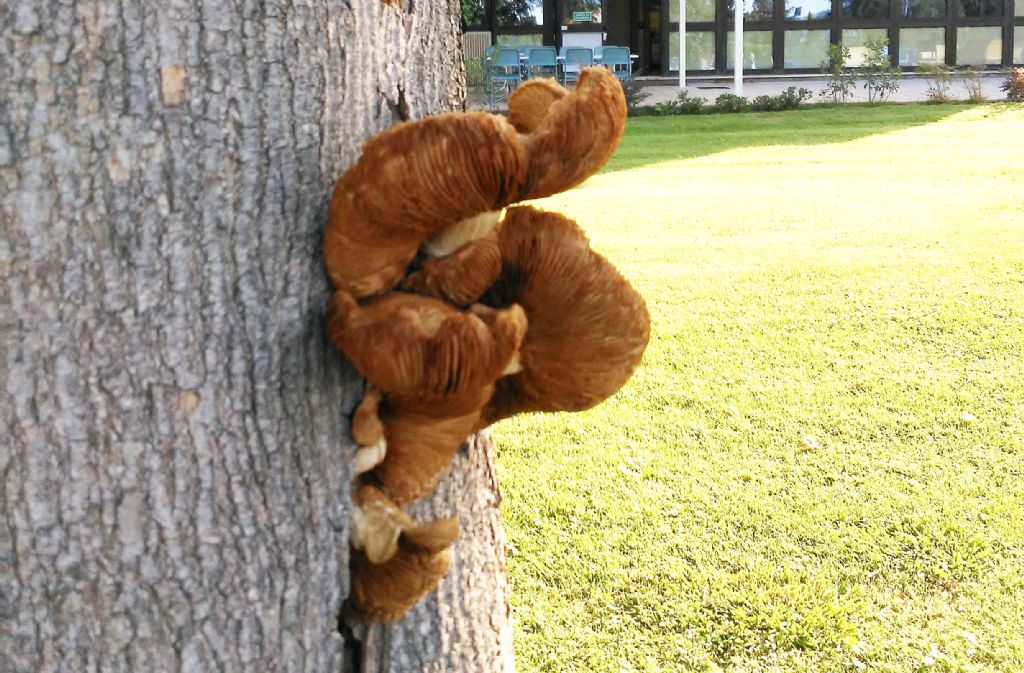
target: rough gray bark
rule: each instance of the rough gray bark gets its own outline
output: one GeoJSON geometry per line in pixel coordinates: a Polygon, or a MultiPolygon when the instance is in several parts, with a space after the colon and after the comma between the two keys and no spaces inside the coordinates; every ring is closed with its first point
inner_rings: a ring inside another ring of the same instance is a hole
{"type": "Polygon", "coordinates": [[[392,625],[354,626],[354,630],[367,645],[363,653],[360,671],[364,673],[383,671],[429,671],[433,673],[465,673],[483,671],[490,673],[511,673],[514,669],[511,634],[510,601],[505,552],[506,544],[500,517],[498,487],[494,466],[490,433],[486,431],[470,440],[453,462],[453,469],[437,488],[432,498],[417,503],[409,510],[414,518],[426,520],[459,515],[461,528],[451,568],[435,592],[415,606],[408,617],[392,625]],[[438,630],[441,638],[423,638],[422,624],[448,625],[438,630]],[[452,635],[459,643],[453,647],[452,635]]]}
{"type": "MultiPolygon", "coordinates": [[[[463,98],[456,1],[439,0],[395,6],[372,0],[271,1],[175,0],[17,0],[0,4],[0,190],[3,358],[5,437],[0,440],[0,598],[0,671],[296,671],[325,673],[343,670],[345,643],[337,630],[337,613],[346,594],[350,447],[347,418],[363,386],[325,337],[322,321],[328,290],[319,253],[327,195],[366,137],[400,119],[457,107],[463,98]]],[[[492,616],[459,608],[415,613],[420,638],[475,660],[480,629],[503,632],[492,616]]],[[[425,671],[414,658],[368,671],[425,671]]],[[[491,486],[467,481],[439,499],[452,504],[464,490],[491,486]]],[[[450,504],[475,531],[475,513],[450,504]]],[[[485,661],[477,670],[501,670],[485,661]]]]}

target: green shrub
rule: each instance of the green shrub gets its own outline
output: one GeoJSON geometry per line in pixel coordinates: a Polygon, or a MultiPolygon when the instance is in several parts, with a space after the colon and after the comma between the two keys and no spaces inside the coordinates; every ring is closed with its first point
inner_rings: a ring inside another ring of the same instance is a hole
{"type": "Polygon", "coordinates": [[[795,109],[802,103],[810,98],[812,94],[809,90],[802,88],[798,90],[794,87],[790,87],[776,96],[763,95],[755,97],[750,104],[750,108],[755,111],[777,111],[795,109]]]}
{"type": "Polygon", "coordinates": [[[680,93],[676,100],[684,114],[698,114],[703,113],[706,103],[704,98],[689,95],[686,91],[680,93]]]}
{"type": "Polygon", "coordinates": [[[980,72],[971,69],[963,71],[961,75],[963,79],[963,83],[968,95],[968,100],[974,103],[981,103],[988,100],[983,91],[983,87],[980,72]]]}
{"type": "Polygon", "coordinates": [[[634,109],[629,111],[628,116],[643,117],[661,116],[655,106],[639,106],[634,109]]]}
{"type": "Polygon", "coordinates": [[[947,103],[952,101],[953,99],[949,92],[950,85],[952,77],[950,70],[946,66],[938,64],[920,64],[916,70],[926,82],[927,90],[926,94],[929,101],[935,103],[947,103]]]}
{"type": "Polygon", "coordinates": [[[786,110],[791,109],[795,109],[801,105],[805,101],[810,100],[813,94],[810,90],[804,88],[796,89],[796,87],[789,87],[776,97],[781,101],[781,105],[780,109],[786,110]]]}
{"type": "Polygon", "coordinates": [[[852,96],[855,85],[855,78],[853,73],[846,70],[846,65],[850,57],[850,51],[848,47],[842,44],[829,44],[829,59],[821,64],[822,72],[826,73],[826,85],[819,95],[830,100],[834,103],[842,103],[852,96]]]}
{"type": "Polygon", "coordinates": [[[630,116],[637,116],[645,113],[640,113],[640,103],[646,99],[651,95],[649,91],[644,91],[635,78],[630,78],[620,81],[623,88],[627,106],[627,114],[630,116]]]}
{"type": "Polygon", "coordinates": [[[485,83],[485,66],[482,59],[471,59],[466,60],[465,64],[466,74],[466,82],[468,87],[483,87],[485,83]]]}
{"type": "Polygon", "coordinates": [[[1024,102],[1024,68],[1016,68],[1008,72],[1006,79],[1001,86],[1001,90],[1007,93],[1007,99],[1011,101],[1024,102]]]}
{"type": "Polygon", "coordinates": [[[744,97],[729,93],[723,93],[716,98],[715,107],[718,111],[730,113],[743,112],[750,109],[747,99],[744,97]]]}
{"type": "Polygon", "coordinates": [[[865,80],[864,86],[868,93],[869,103],[880,102],[898,90],[900,83],[901,71],[892,66],[888,50],[888,39],[877,40],[869,39],[864,43],[868,53],[860,69],[860,75],[865,80]]]}
{"type": "Polygon", "coordinates": [[[778,96],[760,95],[752,99],[750,106],[753,111],[774,111],[781,110],[781,102],[778,96]]]}
{"type": "Polygon", "coordinates": [[[683,91],[678,94],[676,99],[659,103],[654,106],[655,114],[660,116],[691,115],[700,114],[705,111],[705,102],[703,98],[690,96],[687,91],[683,91]]]}

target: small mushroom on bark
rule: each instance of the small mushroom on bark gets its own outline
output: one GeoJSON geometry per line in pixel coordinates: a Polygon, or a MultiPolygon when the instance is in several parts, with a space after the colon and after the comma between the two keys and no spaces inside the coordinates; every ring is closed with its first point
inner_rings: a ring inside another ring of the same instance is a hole
{"type": "Polygon", "coordinates": [[[406,504],[426,495],[433,489],[444,474],[458,449],[479,424],[483,407],[494,392],[494,384],[481,388],[475,406],[464,413],[444,414],[429,399],[397,396],[386,398],[379,411],[384,431],[383,444],[386,448],[383,458],[372,470],[372,476],[396,504],[406,504]]]}
{"type": "Polygon", "coordinates": [[[386,444],[384,427],[379,417],[379,407],[383,399],[381,392],[369,383],[362,399],[355,412],[351,426],[351,434],[357,445],[357,449],[352,466],[352,473],[357,476],[369,471],[382,462],[386,454],[386,444]]]}
{"type": "Polygon", "coordinates": [[[426,495],[436,485],[464,440],[478,426],[483,407],[493,395],[494,384],[480,386],[474,397],[465,395],[457,400],[427,396],[383,396],[377,391],[370,391],[358,407],[352,425],[352,433],[358,444],[353,470],[356,474],[372,471],[372,476],[395,503],[406,504],[426,495]]]}
{"type": "Polygon", "coordinates": [[[358,488],[354,497],[351,566],[352,588],[349,607],[355,615],[366,620],[390,622],[402,616],[423,596],[434,588],[447,571],[451,558],[450,548],[458,534],[458,521],[453,518],[418,524],[393,503],[383,492],[371,485],[365,484],[358,488]]]}
{"type": "Polygon", "coordinates": [[[503,269],[498,281],[485,295],[481,301],[495,307],[522,305],[530,322],[518,356],[519,371],[496,381],[494,396],[483,411],[482,426],[520,412],[535,411],[577,411],[592,407],[622,387],[641,361],[650,333],[649,315],[642,297],[606,259],[592,250],[583,231],[574,222],[557,213],[544,212],[528,207],[510,208],[498,233],[503,269]]]}

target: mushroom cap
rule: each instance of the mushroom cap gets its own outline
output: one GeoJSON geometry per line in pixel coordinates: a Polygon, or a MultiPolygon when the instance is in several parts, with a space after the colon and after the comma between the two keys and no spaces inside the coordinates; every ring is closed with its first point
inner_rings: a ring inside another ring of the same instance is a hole
{"type": "Polygon", "coordinates": [[[399,124],[374,136],[365,143],[359,160],[337,181],[330,204],[324,239],[325,264],[334,287],[360,298],[387,291],[397,285],[424,238],[463,219],[501,208],[517,199],[526,168],[525,151],[514,128],[502,117],[481,112],[444,114],[399,124]]]}
{"type": "Polygon", "coordinates": [[[379,565],[391,559],[398,552],[398,539],[402,532],[415,526],[415,522],[388,498],[386,494],[371,485],[363,484],[354,494],[353,499],[356,506],[352,534],[352,542],[355,547],[363,550],[371,563],[379,565]]]}
{"type": "Polygon", "coordinates": [[[332,338],[361,374],[386,395],[400,395],[435,400],[465,397],[475,399],[482,387],[490,385],[499,377],[517,352],[526,330],[526,317],[521,307],[511,305],[499,311],[473,309],[460,311],[438,299],[396,291],[370,300],[362,306],[346,293],[339,290],[328,308],[328,330],[332,338]]]}
{"type": "Polygon", "coordinates": [[[522,371],[497,380],[494,395],[483,411],[483,425],[525,411],[576,411],[592,407],[622,387],[641,361],[650,333],[649,316],[643,298],[604,257],[590,249],[586,235],[573,221],[557,213],[544,212],[528,207],[510,208],[498,235],[504,266],[500,277],[481,301],[495,307],[521,304],[530,320],[519,354],[522,371]]]}
{"type": "Polygon", "coordinates": [[[618,145],[624,130],[627,110],[623,88],[617,77],[606,68],[595,67],[582,69],[574,93],[559,96],[551,81],[538,80],[525,83],[509,96],[509,120],[524,134],[522,141],[526,148],[529,165],[517,200],[541,198],[569,189],[595,173],[606,163],[618,145]]]}
{"type": "Polygon", "coordinates": [[[520,134],[530,134],[542,126],[550,111],[551,106],[556,102],[570,95],[570,91],[551,78],[540,78],[529,80],[516,88],[510,95],[508,103],[509,109],[507,118],[520,134]]]}
{"type": "Polygon", "coordinates": [[[447,571],[451,559],[450,548],[458,534],[458,519],[452,518],[417,524],[381,491],[372,485],[364,484],[355,492],[354,499],[362,520],[354,527],[353,535],[359,535],[361,539],[353,539],[351,604],[357,616],[370,620],[388,622],[399,618],[424,595],[434,588],[447,571]]]}

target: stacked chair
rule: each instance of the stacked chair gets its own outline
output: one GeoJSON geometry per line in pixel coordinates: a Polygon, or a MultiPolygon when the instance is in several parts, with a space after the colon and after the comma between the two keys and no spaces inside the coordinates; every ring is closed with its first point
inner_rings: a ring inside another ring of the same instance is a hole
{"type": "Polygon", "coordinates": [[[558,74],[558,64],[556,51],[554,47],[538,46],[534,46],[525,48],[525,53],[526,57],[525,61],[526,73],[526,78],[541,78],[546,77],[557,78],[558,74]]]}

